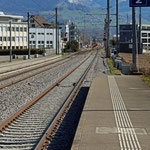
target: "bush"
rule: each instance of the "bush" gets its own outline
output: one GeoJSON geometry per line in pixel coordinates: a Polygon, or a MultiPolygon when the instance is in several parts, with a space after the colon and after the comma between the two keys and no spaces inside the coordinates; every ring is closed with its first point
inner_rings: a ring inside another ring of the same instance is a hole
{"type": "Polygon", "coordinates": [[[75,40],[74,40],[70,42],[68,41],[65,47],[65,52],[69,52],[67,51],[74,52],[79,51],[79,43],[75,40]]]}
{"type": "MultiPolygon", "coordinates": [[[[28,49],[13,49],[12,52],[13,55],[28,55],[28,49]]],[[[40,54],[45,53],[45,49],[30,49],[30,51],[32,55],[35,54],[40,54]]],[[[5,50],[0,50],[0,55],[9,55],[10,54],[10,50],[8,49],[3,49],[5,50]]]]}

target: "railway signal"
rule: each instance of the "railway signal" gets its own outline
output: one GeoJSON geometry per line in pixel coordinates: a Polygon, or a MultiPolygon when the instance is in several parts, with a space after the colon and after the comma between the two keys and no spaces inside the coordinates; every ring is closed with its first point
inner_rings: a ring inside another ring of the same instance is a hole
{"type": "Polygon", "coordinates": [[[106,33],[104,33],[104,36],[103,41],[106,41],[107,40],[106,33]]]}

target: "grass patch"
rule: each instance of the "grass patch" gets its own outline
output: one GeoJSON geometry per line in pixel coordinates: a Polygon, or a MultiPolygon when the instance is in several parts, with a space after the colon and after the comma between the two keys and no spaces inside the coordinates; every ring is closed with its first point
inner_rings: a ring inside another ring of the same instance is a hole
{"type": "Polygon", "coordinates": [[[117,69],[113,66],[114,64],[111,58],[107,58],[106,60],[109,68],[110,70],[109,76],[110,75],[121,75],[121,71],[117,69]]]}
{"type": "Polygon", "coordinates": [[[150,77],[144,76],[145,75],[141,76],[142,80],[148,85],[150,86],[150,77]]]}

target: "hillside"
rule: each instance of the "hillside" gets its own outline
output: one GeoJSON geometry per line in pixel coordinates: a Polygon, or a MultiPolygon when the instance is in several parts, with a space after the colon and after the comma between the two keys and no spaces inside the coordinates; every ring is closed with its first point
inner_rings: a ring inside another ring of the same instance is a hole
{"type": "MultiPolygon", "coordinates": [[[[23,15],[26,19],[26,15],[28,11],[33,15],[42,15],[48,19],[49,21],[54,22],[55,16],[54,17],[55,12],[55,8],[58,7],[59,18],[59,22],[65,22],[69,20],[76,23],[80,29],[88,34],[93,34],[97,35],[97,33],[103,33],[104,19],[106,16],[106,1],[102,0],[49,0],[24,0],[26,1],[20,0],[0,0],[0,11],[2,11],[6,14],[10,14],[23,15]]],[[[127,21],[127,14],[129,14],[129,20],[131,23],[131,9],[129,6],[129,0],[120,0],[119,5],[119,22],[122,23],[126,23],[127,21]]],[[[150,8],[144,8],[142,11],[143,14],[142,19],[143,23],[150,23],[150,18],[149,11],[150,13],[150,8]]],[[[111,14],[115,14],[115,0],[110,0],[111,10],[111,14]]],[[[111,25],[114,26],[115,24],[115,16],[111,15],[112,22],[111,25]]],[[[137,10],[137,16],[138,14],[138,8],[137,10]]],[[[114,33],[114,29],[112,29],[113,31],[114,33]]]]}

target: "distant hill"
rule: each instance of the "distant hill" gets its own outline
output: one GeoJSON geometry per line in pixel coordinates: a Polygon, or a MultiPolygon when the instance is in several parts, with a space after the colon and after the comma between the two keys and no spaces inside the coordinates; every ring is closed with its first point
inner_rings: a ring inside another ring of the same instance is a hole
{"type": "MultiPolygon", "coordinates": [[[[102,33],[104,23],[104,19],[106,16],[106,0],[0,0],[0,11],[2,11],[6,14],[9,14],[22,15],[26,17],[28,11],[33,15],[38,15],[36,14],[42,15],[51,21],[55,22],[54,21],[55,8],[58,7],[59,16],[58,17],[60,22],[66,22],[68,19],[69,21],[77,23],[79,28],[83,31],[87,33],[89,32],[89,28],[92,34],[102,33]],[[83,28],[86,27],[85,29],[83,28]]],[[[119,19],[120,23],[123,23],[127,22],[127,14],[129,14],[129,21],[131,21],[131,9],[129,6],[129,0],[119,0],[119,19]]],[[[144,8],[142,11],[143,14],[142,19],[143,23],[149,23],[150,25],[150,8],[144,8]]],[[[110,0],[111,12],[111,14],[115,14],[115,0],[110,0]]],[[[111,15],[112,23],[112,25],[115,25],[115,16],[111,15]]],[[[137,16],[138,14],[138,8],[137,10],[137,16]]]]}
{"type": "MultiPolygon", "coordinates": [[[[101,12],[102,8],[106,8],[106,0],[0,0],[0,11],[2,11],[9,14],[16,14],[26,16],[26,13],[29,11],[34,14],[39,14],[45,12],[54,11],[54,10],[58,5],[62,10],[64,6],[66,11],[66,9],[71,10],[78,10],[86,12],[90,12],[91,9],[99,9],[101,14],[101,12]]],[[[125,15],[130,12],[131,12],[131,8],[129,8],[129,0],[119,0],[119,7],[120,15],[125,15]]],[[[143,11],[143,19],[146,21],[150,21],[150,8],[144,8],[143,11]]],[[[110,4],[112,7],[113,13],[115,9],[115,0],[110,0],[110,4]]]]}

